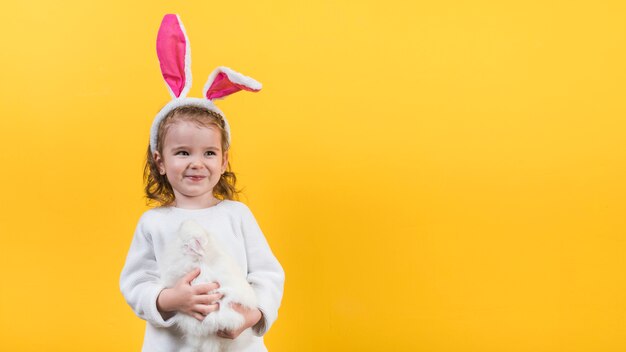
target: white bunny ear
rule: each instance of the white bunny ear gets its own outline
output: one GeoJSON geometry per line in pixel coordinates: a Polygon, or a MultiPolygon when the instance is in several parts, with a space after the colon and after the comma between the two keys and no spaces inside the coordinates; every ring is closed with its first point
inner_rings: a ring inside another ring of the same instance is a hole
{"type": "Polygon", "coordinates": [[[163,19],[157,37],[157,55],[159,59],[161,71],[167,85],[169,91],[173,98],[182,98],[186,96],[191,86],[191,68],[190,45],[184,28],[178,15],[172,14],[166,14],[163,19]]]}
{"type": "Polygon", "coordinates": [[[262,84],[253,79],[224,66],[220,66],[213,71],[209,76],[207,82],[204,87],[203,94],[206,98],[210,100],[222,98],[229,95],[237,92],[241,90],[256,92],[260,91],[262,87],[262,84]]]}

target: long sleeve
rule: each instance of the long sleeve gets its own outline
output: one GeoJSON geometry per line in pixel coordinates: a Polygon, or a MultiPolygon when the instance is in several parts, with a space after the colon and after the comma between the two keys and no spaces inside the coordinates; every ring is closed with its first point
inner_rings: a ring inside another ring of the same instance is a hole
{"type": "Polygon", "coordinates": [[[159,327],[168,327],[174,324],[174,319],[164,320],[157,308],[156,303],[159,294],[164,288],[160,281],[159,271],[155,257],[153,245],[151,237],[149,233],[144,233],[141,218],[138,224],[127,256],[125,265],[121,273],[120,280],[120,288],[124,297],[137,316],[159,327]]]}
{"type": "Polygon", "coordinates": [[[278,314],[278,310],[282,299],[285,276],[284,270],[272,252],[268,243],[251,211],[247,206],[243,205],[242,224],[245,243],[248,268],[247,278],[253,289],[256,295],[259,309],[263,315],[263,319],[252,329],[257,336],[262,336],[266,333],[277,318],[278,314]]]}

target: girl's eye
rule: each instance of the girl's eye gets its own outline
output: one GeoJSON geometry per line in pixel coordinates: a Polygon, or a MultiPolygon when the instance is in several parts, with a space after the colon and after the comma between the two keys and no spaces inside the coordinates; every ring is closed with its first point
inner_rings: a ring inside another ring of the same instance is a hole
{"type": "Polygon", "coordinates": [[[204,153],[207,155],[210,156],[216,155],[215,152],[211,151],[208,151],[204,153]]]}
{"type": "Polygon", "coordinates": [[[190,155],[185,151],[179,151],[174,155],[183,155],[185,156],[190,155]]]}

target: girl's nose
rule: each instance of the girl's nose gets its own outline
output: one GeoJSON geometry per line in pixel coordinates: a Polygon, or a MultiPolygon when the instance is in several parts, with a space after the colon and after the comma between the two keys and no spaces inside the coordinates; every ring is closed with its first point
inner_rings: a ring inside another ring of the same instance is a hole
{"type": "Polygon", "coordinates": [[[190,160],[190,167],[194,168],[201,167],[202,165],[201,159],[199,157],[195,157],[190,160]]]}

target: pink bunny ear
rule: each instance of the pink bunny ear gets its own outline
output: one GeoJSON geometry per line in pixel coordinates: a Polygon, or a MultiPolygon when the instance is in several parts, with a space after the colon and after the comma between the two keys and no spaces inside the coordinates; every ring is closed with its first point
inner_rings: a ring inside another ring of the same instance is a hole
{"type": "Polygon", "coordinates": [[[176,15],[172,14],[166,14],[163,19],[157,37],[157,53],[160,63],[161,71],[167,85],[169,91],[173,98],[185,97],[191,86],[191,74],[190,65],[191,63],[189,42],[180,18],[176,15]]]}
{"type": "Polygon", "coordinates": [[[221,66],[216,69],[210,74],[204,89],[204,96],[209,100],[222,98],[229,95],[237,92],[241,90],[256,92],[260,91],[262,87],[261,83],[249,77],[243,75],[226,67],[221,66]]]}

